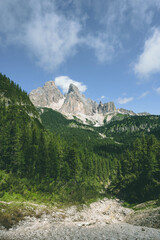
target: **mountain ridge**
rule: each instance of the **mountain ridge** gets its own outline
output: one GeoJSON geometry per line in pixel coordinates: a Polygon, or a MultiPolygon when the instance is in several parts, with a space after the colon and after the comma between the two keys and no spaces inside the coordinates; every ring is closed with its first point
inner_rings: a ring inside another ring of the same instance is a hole
{"type": "Polygon", "coordinates": [[[43,86],[31,91],[29,95],[31,102],[37,107],[45,107],[53,109],[58,111],[64,115],[69,119],[73,119],[76,117],[81,120],[85,125],[89,122],[96,126],[102,126],[105,122],[109,122],[113,117],[119,113],[125,115],[127,114],[133,116],[148,115],[150,114],[145,112],[136,114],[132,111],[121,108],[117,108],[113,102],[102,103],[100,100],[99,104],[91,99],[87,98],[79,91],[78,87],[71,83],[67,93],[63,95],[56,85],[54,81],[48,81],[43,86]]]}

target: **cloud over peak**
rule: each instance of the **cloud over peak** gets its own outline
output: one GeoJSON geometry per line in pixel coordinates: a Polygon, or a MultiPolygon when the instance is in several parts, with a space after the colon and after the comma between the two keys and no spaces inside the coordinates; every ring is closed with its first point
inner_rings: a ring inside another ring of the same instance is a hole
{"type": "Polygon", "coordinates": [[[84,92],[85,92],[87,88],[86,85],[83,84],[83,83],[73,80],[67,76],[60,76],[55,78],[55,82],[56,86],[61,88],[63,92],[63,93],[67,93],[67,92],[69,88],[70,84],[74,84],[77,88],[78,86],[79,91],[84,92]]]}

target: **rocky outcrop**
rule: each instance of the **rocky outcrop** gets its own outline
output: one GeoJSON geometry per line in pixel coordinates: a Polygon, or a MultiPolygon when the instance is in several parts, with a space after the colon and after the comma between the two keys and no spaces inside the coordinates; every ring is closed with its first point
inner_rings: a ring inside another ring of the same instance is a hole
{"type": "Polygon", "coordinates": [[[150,113],[146,112],[142,112],[137,114],[139,116],[147,116],[152,115],[150,113]]]}
{"type": "Polygon", "coordinates": [[[57,106],[55,105],[58,104],[62,99],[63,101],[64,97],[62,93],[60,91],[56,86],[54,82],[55,81],[47,81],[44,86],[31,91],[31,93],[29,95],[30,99],[35,106],[38,107],[52,107],[52,105],[53,105],[57,106]]]}
{"type": "Polygon", "coordinates": [[[94,102],[90,99],[86,99],[85,96],[80,93],[78,88],[75,85],[71,84],[69,88],[68,93],[66,96],[66,98],[60,110],[63,113],[68,113],[73,114],[75,115],[80,113],[86,115],[93,115],[93,114],[96,110],[96,102],[94,102]]]}
{"type": "Polygon", "coordinates": [[[100,100],[100,102],[97,109],[98,111],[98,113],[105,115],[107,113],[111,112],[115,112],[116,110],[116,108],[114,102],[110,102],[106,103],[103,104],[100,100]]]}
{"type": "Polygon", "coordinates": [[[116,110],[118,111],[118,112],[122,114],[136,115],[136,113],[132,112],[134,111],[124,109],[122,108],[116,110]]]}

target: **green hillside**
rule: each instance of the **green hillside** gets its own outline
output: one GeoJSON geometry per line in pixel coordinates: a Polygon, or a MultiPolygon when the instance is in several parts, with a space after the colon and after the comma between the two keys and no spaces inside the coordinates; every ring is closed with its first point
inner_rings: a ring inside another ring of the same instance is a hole
{"type": "Polygon", "coordinates": [[[38,113],[37,111],[30,100],[26,92],[23,90],[21,88],[18,84],[15,83],[4,75],[3,76],[0,72],[0,99],[1,103],[4,102],[6,106],[10,105],[14,105],[13,104],[18,106],[22,109],[26,111],[26,112],[35,116],[38,117],[38,113]]]}
{"type": "Polygon", "coordinates": [[[159,140],[160,138],[160,116],[155,115],[141,116],[132,116],[126,115],[125,118],[121,118],[121,120],[114,119],[110,122],[101,127],[98,127],[97,130],[105,135],[109,137],[112,137],[117,141],[125,143],[127,142],[128,144],[132,143],[135,139],[143,134],[147,135],[151,135],[151,134],[155,135],[159,140]]]}
{"type": "Polygon", "coordinates": [[[39,110],[42,123],[45,128],[53,132],[58,134],[69,141],[73,139],[77,141],[81,144],[85,144],[86,140],[88,145],[91,141],[91,144],[98,139],[98,143],[103,142],[114,143],[118,142],[118,143],[130,145],[136,138],[141,136],[142,134],[149,135],[153,134],[160,140],[160,116],[155,115],[141,116],[134,116],[126,115],[122,117],[122,114],[118,114],[118,119],[116,115],[109,123],[104,124],[104,126],[99,127],[95,127],[92,125],[86,125],[81,123],[76,120],[70,120],[65,117],[60,113],[51,109],[47,108],[43,108],[40,112],[39,110]]]}
{"type": "Polygon", "coordinates": [[[152,197],[156,198],[160,192],[160,180],[158,177],[160,163],[159,154],[160,147],[158,139],[159,137],[160,116],[151,115],[145,116],[132,116],[126,115],[124,118],[116,119],[101,127],[88,126],[81,124],[74,120],[68,120],[61,114],[51,109],[44,109],[41,115],[42,124],[48,129],[60,135],[70,143],[73,139],[80,145],[87,147],[98,156],[112,159],[110,162],[111,169],[110,170],[110,179],[112,179],[112,183],[109,189],[112,193],[116,193],[120,197],[128,199],[129,201],[141,199],[142,200],[148,199],[152,188],[152,197]],[[141,175],[149,173],[143,173],[143,169],[145,172],[145,165],[152,164],[152,159],[150,163],[149,163],[152,154],[155,155],[156,163],[152,169],[155,173],[152,175],[153,179],[148,183],[147,177],[143,179],[141,175]],[[156,143],[156,151],[152,145],[152,141],[156,143]],[[150,185],[149,190],[145,190],[146,184],[150,185]],[[136,160],[138,157],[138,163],[135,162],[135,151],[136,153],[136,160]],[[138,171],[133,165],[138,164],[138,171]],[[107,137],[104,138],[101,137],[100,133],[107,137]],[[129,196],[126,192],[130,192],[129,196]],[[136,143],[139,142],[139,147],[136,143]],[[139,181],[142,181],[141,185],[139,181]],[[154,190],[156,194],[154,196],[154,190]]]}
{"type": "Polygon", "coordinates": [[[68,142],[73,143],[71,142],[76,142],[81,145],[87,145],[88,147],[92,145],[95,141],[114,143],[114,142],[111,138],[107,138],[103,139],[103,138],[99,133],[96,128],[83,124],[76,120],[69,120],[60,113],[51,109],[47,108],[41,108],[43,109],[39,109],[40,115],[41,120],[44,127],[48,130],[60,136],[68,142]]]}

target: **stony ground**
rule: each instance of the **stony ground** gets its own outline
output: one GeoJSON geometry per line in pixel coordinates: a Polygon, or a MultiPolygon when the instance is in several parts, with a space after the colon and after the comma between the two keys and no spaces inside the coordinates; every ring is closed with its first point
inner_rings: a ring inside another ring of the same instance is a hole
{"type": "Polygon", "coordinates": [[[160,207],[159,207],[155,209],[151,209],[141,210],[137,212],[135,212],[128,216],[127,217],[125,220],[127,222],[131,224],[139,226],[143,226],[155,228],[160,229],[160,207]]]}
{"type": "Polygon", "coordinates": [[[65,240],[76,239],[74,240],[81,239],[83,240],[88,239],[101,239],[110,240],[115,239],[119,240],[142,239],[147,239],[160,240],[160,230],[158,229],[132,225],[125,222],[126,219],[132,218],[134,211],[128,208],[124,208],[119,200],[113,200],[105,199],[91,204],[90,207],[84,206],[82,208],[78,208],[74,206],[64,209],[56,209],[52,210],[49,214],[43,214],[39,219],[32,217],[28,217],[17,225],[8,230],[1,227],[0,234],[0,240],[53,240],[55,239],[60,240],[67,239],[65,240]]]}

